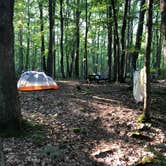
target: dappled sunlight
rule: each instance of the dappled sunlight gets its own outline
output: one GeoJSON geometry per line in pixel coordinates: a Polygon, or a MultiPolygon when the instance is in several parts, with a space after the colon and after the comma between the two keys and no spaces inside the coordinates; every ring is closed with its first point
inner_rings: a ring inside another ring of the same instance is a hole
{"type": "Polygon", "coordinates": [[[15,158],[14,163],[20,163],[23,161],[18,157],[22,154],[22,159],[26,162],[28,162],[28,157],[34,159],[31,164],[41,165],[41,161],[45,161],[49,165],[57,165],[57,163],[65,166],[66,163],[70,165],[74,163],[78,163],[78,165],[118,166],[126,166],[131,165],[139,159],[145,156],[151,156],[152,152],[147,151],[147,147],[150,145],[163,151],[164,137],[164,133],[162,129],[158,129],[152,126],[148,131],[142,131],[143,137],[133,137],[132,132],[137,128],[137,118],[141,111],[134,106],[134,104],[129,96],[129,92],[126,91],[126,87],[110,86],[97,85],[88,87],[73,81],[59,81],[60,89],[59,91],[51,91],[53,90],[30,92],[19,92],[21,101],[23,118],[32,123],[42,125],[44,131],[45,131],[44,135],[40,130],[24,140],[22,138],[13,140],[13,142],[9,140],[4,140],[7,145],[6,149],[12,147],[10,153],[6,150],[5,153],[10,157],[6,157],[8,161],[12,155],[15,158]],[[22,149],[30,149],[25,151],[26,155],[20,149],[16,150],[14,144],[18,143],[22,149]],[[51,155],[59,156],[52,159],[51,155]],[[44,156],[40,157],[41,152],[45,154],[44,156]],[[125,103],[127,97],[128,99],[128,104],[125,103]],[[47,153],[50,147],[49,156],[47,153]]]}
{"type": "Polygon", "coordinates": [[[134,164],[138,159],[138,158],[142,158],[144,156],[154,156],[154,154],[148,151],[147,152],[146,146],[142,146],[138,144],[132,144],[124,143],[124,141],[122,140],[117,140],[109,141],[101,140],[92,150],[91,157],[98,162],[102,162],[103,163],[107,166],[115,166],[119,165],[122,166],[126,166],[134,164]]]}

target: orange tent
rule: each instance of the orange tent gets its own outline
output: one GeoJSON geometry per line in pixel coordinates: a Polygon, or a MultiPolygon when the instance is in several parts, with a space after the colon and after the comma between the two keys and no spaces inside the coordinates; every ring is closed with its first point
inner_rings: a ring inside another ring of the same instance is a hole
{"type": "Polygon", "coordinates": [[[18,90],[23,91],[29,91],[38,90],[55,89],[55,90],[60,88],[59,87],[53,79],[45,74],[44,72],[28,71],[26,72],[24,72],[21,76],[17,84],[17,86],[18,90]]]}

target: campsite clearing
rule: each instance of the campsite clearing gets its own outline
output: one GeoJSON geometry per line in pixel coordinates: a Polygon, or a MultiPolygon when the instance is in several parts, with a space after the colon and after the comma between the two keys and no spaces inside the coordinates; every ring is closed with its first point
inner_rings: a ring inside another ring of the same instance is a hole
{"type": "Polygon", "coordinates": [[[156,160],[154,151],[158,151],[162,155],[166,155],[165,136],[166,132],[165,119],[166,115],[164,102],[163,102],[165,95],[162,96],[161,93],[165,93],[165,87],[159,88],[157,83],[153,89],[152,100],[153,116],[151,124],[146,126],[146,131],[142,126],[141,130],[136,120],[141,113],[140,107],[136,105],[132,95],[132,91],[129,91],[128,84],[91,84],[90,86],[87,84],[81,84],[75,81],[59,81],[60,89],[58,90],[35,91],[29,92],[19,92],[21,103],[23,118],[27,120],[30,125],[25,129],[28,134],[17,138],[1,138],[3,146],[3,153],[6,164],[6,166],[16,165],[57,166],[124,166],[131,165],[139,160],[148,156],[149,157],[156,160]],[[139,128],[140,137],[134,133],[137,128],[139,128]]]}

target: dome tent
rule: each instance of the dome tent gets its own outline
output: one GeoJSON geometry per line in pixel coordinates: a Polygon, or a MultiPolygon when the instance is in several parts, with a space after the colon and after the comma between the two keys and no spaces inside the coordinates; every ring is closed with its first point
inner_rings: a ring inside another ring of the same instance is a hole
{"type": "Polygon", "coordinates": [[[59,87],[53,79],[45,74],[44,72],[30,71],[28,71],[23,73],[18,81],[17,86],[18,90],[23,91],[29,91],[38,90],[55,89],[59,89],[59,87]]]}

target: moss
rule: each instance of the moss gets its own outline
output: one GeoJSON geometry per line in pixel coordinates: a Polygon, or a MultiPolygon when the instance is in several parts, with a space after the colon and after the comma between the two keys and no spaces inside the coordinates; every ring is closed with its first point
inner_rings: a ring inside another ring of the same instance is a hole
{"type": "Polygon", "coordinates": [[[145,120],[145,115],[143,114],[141,114],[137,119],[139,123],[143,123],[145,120]]]}
{"type": "Polygon", "coordinates": [[[80,133],[81,132],[81,128],[73,128],[73,132],[76,133],[80,133]]]}
{"type": "Polygon", "coordinates": [[[153,153],[156,157],[156,165],[154,166],[165,166],[166,164],[166,157],[161,153],[157,151],[152,147],[149,146],[147,149],[149,151],[153,153]]]}
{"type": "Polygon", "coordinates": [[[16,137],[28,137],[32,135],[37,132],[43,131],[43,127],[42,125],[35,122],[24,120],[22,120],[21,124],[21,128],[17,129],[10,128],[4,129],[0,129],[0,137],[7,138],[14,137],[18,138],[16,137]]]}
{"type": "Polygon", "coordinates": [[[145,156],[143,158],[137,161],[134,165],[137,166],[147,166],[145,165],[149,166],[147,165],[151,166],[149,165],[153,166],[151,165],[156,165],[156,161],[155,157],[145,156]]]}
{"type": "Polygon", "coordinates": [[[138,123],[142,123],[151,122],[150,117],[146,115],[145,115],[144,111],[140,116],[139,115],[137,119],[138,123]]]}

